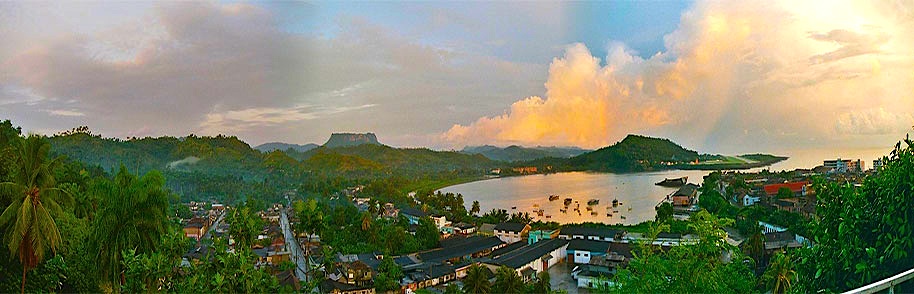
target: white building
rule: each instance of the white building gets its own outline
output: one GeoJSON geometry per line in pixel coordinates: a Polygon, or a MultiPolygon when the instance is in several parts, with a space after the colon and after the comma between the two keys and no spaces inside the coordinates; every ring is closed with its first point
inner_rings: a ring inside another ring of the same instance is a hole
{"type": "Polygon", "coordinates": [[[499,239],[506,243],[513,243],[527,240],[526,239],[526,235],[531,228],[528,224],[514,223],[500,223],[495,226],[494,233],[499,239]]]}
{"type": "Polygon", "coordinates": [[[761,201],[760,197],[754,197],[747,194],[745,195],[744,195],[742,200],[743,206],[751,206],[761,201]]]}

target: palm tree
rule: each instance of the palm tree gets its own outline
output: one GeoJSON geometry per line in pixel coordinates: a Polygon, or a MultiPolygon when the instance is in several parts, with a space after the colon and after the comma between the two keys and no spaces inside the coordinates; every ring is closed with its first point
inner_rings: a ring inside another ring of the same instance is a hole
{"type": "Polygon", "coordinates": [[[249,202],[246,202],[245,205],[234,208],[229,218],[230,227],[229,228],[229,234],[235,239],[236,243],[235,247],[244,250],[250,249],[254,244],[255,240],[263,228],[261,218],[252,212],[252,208],[249,206],[249,202]]]}
{"type": "Polygon", "coordinates": [[[551,285],[550,276],[548,271],[543,271],[538,275],[537,280],[534,286],[534,293],[551,293],[551,285]]]}
{"type": "Polygon", "coordinates": [[[496,277],[496,281],[494,287],[495,291],[501,293],[521,293],[525,286],[523,281],[514,269],[510,268],[506,266],[502,266],[497,270],[496,277]]]}
{"type": "Polygon", "coordinates": [[[480,204],[478,200],[474,200],[471,207],[470,213],[471,215],[475,215],[479,213],[481,209],[480,208],[480,204]]]}
{"type": "Polygon", "coordinates": [[[0,226],[6,227],[6,233],[4,238],[12,255],[17,255],[23,268],[22,283],[21,291],[24,293],[27,271],[36,267],[48,249],[55,253],[61,242],[60,233],[50,212],[60,213],[61,209],[59,202],[71,202],[69,195],[64,191],[55,187],[54,170],[60,163],[60,157],[48,160],[50,144],[38,136],[31,135],[27,139],[18,141],[18,149],[15,155],[13,170],[14,174],[13,181],[0,183],[0,194],[9,197],[11,202],[0,216],[0,226]]]}
{"type": "Polygon", "coordinates": [[[796,272],[789,256],[783,253],[776,253],[771,259],[768,269],[762,276],[762,282],[774,293],[786,293],[791,286],[791,281],[796,278],[796,272]]]}
{"type": "Polygon", "coordinates": [[[120,281],[118,277],[122,271],[122,252],[133,248],[138,254],[155,252],[167,228],[168,193],[164,188],[165,179],[159,172],[153,171],[139,177],[129,173],[123,165],[113,180],[104,179],[96,181],[89,192],[96,195],[100,204],[90,237],[92,248],[97,248],[100,272],[103,278],[109,282],[120,281]]]}
{"type": "Polygon", "coordinates": [[[372,221],[371,215],[368,213],[364,213],[362,214],[361,223],[361,229],[364,231],[368,231],[371,229],[372,221]]]}
{"type": "Polygon", "coordinates": [[[746,254],[755,260],[758,267],[763,266],[762,262],[765,252],[764,236],[761,231],[761,229],[759,229],[749,237],[744,246],[744,250],[746,251],[746,254]]]}
{"type": "Polygon", "coordinates": [[[478,264],[476,264],[469,267],[467,271],[467,275],[464,281],[464,285],[463,290],[467,293],[481,294],[485,294],[490,292],[491,286],[488,279],[489,269],[485,267],[478,264]]]}

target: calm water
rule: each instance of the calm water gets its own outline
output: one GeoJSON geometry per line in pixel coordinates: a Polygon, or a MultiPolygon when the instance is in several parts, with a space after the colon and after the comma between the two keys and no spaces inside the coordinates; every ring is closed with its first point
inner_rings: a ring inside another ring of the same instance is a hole
{"type": "Polygon", "coordinates": [[[676,189],[653,185],[665,178],[688,176],[691,182],[700,183],[707,171],[665,171],[663,172],[620,174],[575,172],[544,175],[536,175],[491,179],[452,186],[441,189],[442,192],[461,193],[468,206],[475,200],[479,201],[483,212],[496,208],[505,209],[511,212],[528,212],[538,220],[566,223],[593,222],[635,224],[655,218],[654,206],[676,189]],[[564,208],[563,201],[567,196],[580,203],[580,214],[572,209],[578,205],[572,203],[566,214],[559,211],[564,208]],[[611,217],[606,216],[607,207],[612,207],[612,199],[619,199],[623,204],[615,209],[619,211],[611,217]],[[598,213],[594,217],[586,208],[589,199],[598,199],[600,204],[592,207],[598,213]],[[538,217],[534,212],[536,204],[545,211],[544,216],[538,217]],[[547,200],[550,194],[560,195],[560,199],[555,201],[547,200]]]}
{"type": "MultiPolygon", "coordinates": [[[[494,208],[505,209],[510,213],[519,211],[531,213],[535,220],[552,221],[563,223],[593,222],[634,224],[653,219],[655,215],[654,206],[676,189],[653,185],[665,178],[689,177],[689,182],[700,184],[703,176],[709,171],[673,171],[621,174],[576,172],[491,179],[452,186],[441,189],[442,192],[462,193],[468,208],[474,200],[479,200],[483,213],[494,208]],[[567,196],[580,203],[580,214],[573,209],[577,205],[573,202],[567,212],[563,213],[559,210],[564,208],[563,201],[567,196]],[[624,204],[614,209],[619,211],[610,218],[605,214],[613,199],[618,199],[624,204]],[[595,216],[585,209],[589,199],[600,199],[599,205],[594,206],[595,216]],[[540,217],[533,212],[540,207],[544,210],[544,216],[540,217]],[[548,195],[560,195],[560,200],[548,201],[548,195]]],[[[799,168],[812,168],[822,164],[823,160],[831,158],[858,159],[864,160],[867,168],[871,168],[873,159],[888,153],[889,148],[835,151],[831,150],[801,150],[785,152],[771,152],[775,154],[790,156],[788,160],[776,164],[768,168],[773,171],[788,170],[799,168]]],[[[764,168],[750,170],[757,171],[764,168]]]]}

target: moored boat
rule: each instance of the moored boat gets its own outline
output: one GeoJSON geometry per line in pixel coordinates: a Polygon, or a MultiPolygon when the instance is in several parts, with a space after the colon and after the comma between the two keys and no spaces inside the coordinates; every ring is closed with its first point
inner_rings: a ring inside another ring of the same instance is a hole
{"type": "Polygon", "coordinates": [[[620,203],[618,199],[614,199],[612,202],[612,206],[615,207],[619,205],[620,203]]]}
{"type": "Polygon", "coordinates": [[[676,178],[671,179],[667,178],[662,181],[655,184],[656,185],[668,187],[677,187],[682,186],[686,184],[688,180],[687,176],[684,177],[676,178]]]}
{"type": "Polygon", "coordinates": [[[554,201],[559,199],[559,196],[557,195],[550,195],[549,197],[549,201],[554,201]]]}
{"type": "Polygon", "coordinates": [[[599,200],[597,199],[591,199],[586,203],[589,205],[597,205],[599,204],[599,200]]]}

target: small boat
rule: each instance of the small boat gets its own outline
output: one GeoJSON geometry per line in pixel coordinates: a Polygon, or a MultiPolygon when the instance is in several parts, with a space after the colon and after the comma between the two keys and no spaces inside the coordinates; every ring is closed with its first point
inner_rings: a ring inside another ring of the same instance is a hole
{"type": "Polygon", "coordinates": [[[608,217],[612,217],[613,214],[611,213],[607,213],[606,216],[608,217]]]}
{"type": "Polygon", "coordinates": [[[545,217],[548,219],[552,217],[551,215],[546,215],[545,217]]]}
{"type": "Polygon", "coordinates": [[[560,209],[560,212],[563,213],[567,213],[567,209],[560,209]]]}
{"type": "Polygon", "coordinates": [[[538,208],[539,206],[539,204],[534,204],[533,206],[534,208],[538,208]]]}
{"type": "Polygon", "coordinates": [[[617,210],[613,210],[613,213],[619,213],[619,211],[617,210]]]}
{"type": "Polygon", "coordinates": [[[593,216],[597,216],[598,213],[596,211],[592,211],[594,212],[591,212],[592,217],[593,216]]]}
{"type": "Polygon", "coordinates": [[[589,205],[597,205],[599,204],[599,200],[597,199],[591,199],[586,203],[589,205]]]}
{"type": "Polygon", "coordinates": [[[517,207],[516,206],[512,206],[511,208],[512,210],[516,210],[517,207]]]}
{"type": "Polygon", "coordinates": [[[564,200],[564,204],[565,206],[569,206],[572,202],[573,199],[571,198],[565,198],[564,200]]]}
{"type": "Polygon", "coordinates": [[[544,216],[544,210],[542,209],[538,210],[536,212],[538,216],[544,216]]]}
{"type": "Polygon", "coordinates": [[[559,196],[557,195],[550,195],[549,197],[549,201],[554,201],[559,199],[559,196]]]}
{"type": "Polygon", "coordinates": [[[592,211],[593,209],[591,206],[587,206],[586,209],[588,211],[592,211]]]}
{"type": "Polygon", "coordinates": [[[627,218],[624,216],[620,216],[620,218],[624,220],[625,219],[627,218]]]}
{"type": "Polygon", "coordinates": [[[628,211],[632,211],[632,207],[630,207],[629,206],[628,211]]]}
{"type": "Polygon", "coordinates": [[[618,199],[614,199],[612,202],[612,206],[615,207],[619,205],[620,203],[618,199]]]}
{"type": "Polygon", "coordinates": [[[656,185],[667,187],[677,187],[682,186],[686,184],[688,180],[687,176],[678,178],[671,179],[667,178],[662,181],[655,184],[656,185]]]}

